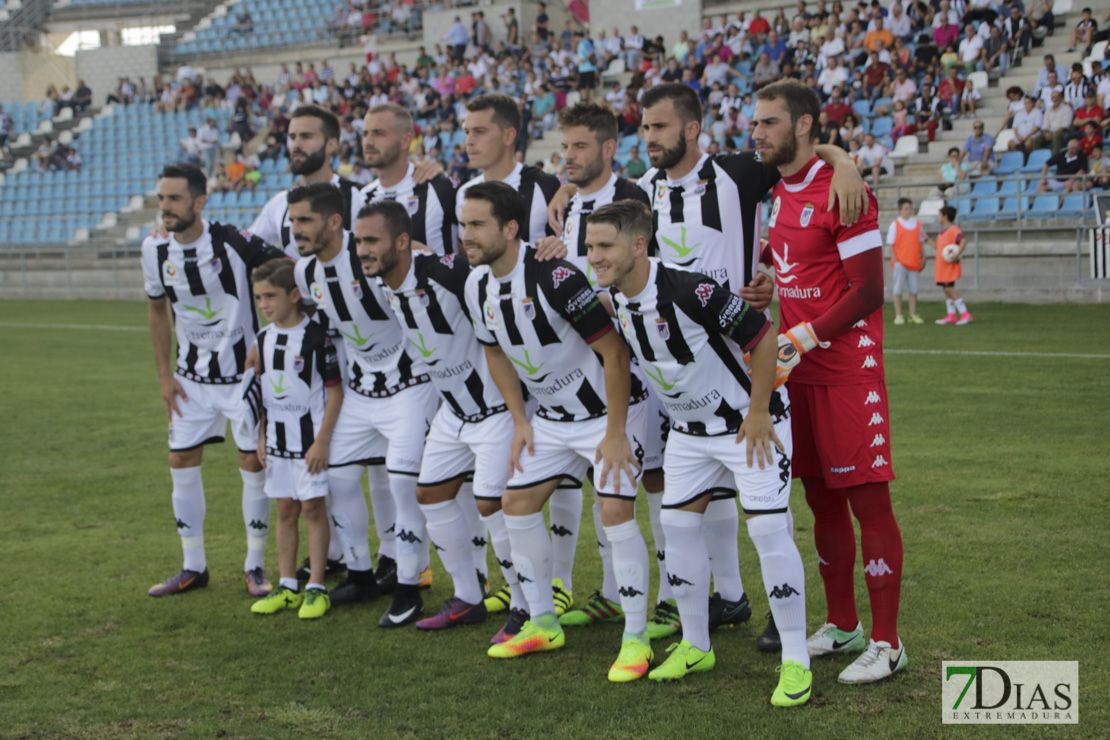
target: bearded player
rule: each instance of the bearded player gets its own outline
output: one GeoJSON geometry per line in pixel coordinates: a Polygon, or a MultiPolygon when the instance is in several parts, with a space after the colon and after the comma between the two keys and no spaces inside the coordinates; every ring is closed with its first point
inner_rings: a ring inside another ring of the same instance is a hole
{"type": "Polygon", "coordinates": [[[869,192],[871,207],[859,222],[847,228],[827,205],[832,171],[813,151],[820,104],[815,93],[800,82],[785,80],[764,87],[758,94],[752,139],[763,161],[779,168],[783,179],[775,186],[769,233],[780,297],[779,383],[788,379],[793,413],[793,477],[803,479],[807,501],[815,516],[815,542],[828,605],[827,622],[806,641],[810,656],[865,651],[838,676],[842,683],[870,683],[904,669],[908,659],[896,629],[904,548],[891,505],[889,483],[894,477],[891,462],[889,420],[882,349],[883,264],[876,200],[869,192]],[[854,594],[855,538],[849,508],[860,524],[862,549],[873,620],[869,644],[857,615],[854,594]]]}

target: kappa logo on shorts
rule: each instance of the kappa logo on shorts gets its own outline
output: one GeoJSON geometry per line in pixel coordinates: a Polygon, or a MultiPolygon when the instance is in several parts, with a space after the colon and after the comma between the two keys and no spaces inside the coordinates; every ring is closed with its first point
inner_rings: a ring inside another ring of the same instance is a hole
{"type": "Polygon", "coordinates": [[[864,335],[860,337],[857,347],[858,348],[872,347],[876,344],[868,335],[864,335]]]}
{"type": "Polygon", "coordinates": [[[872,465],[872,469],[888,465],[888,463],[880,453],[874,460],[872,465]]]}
{"type": "Polygon", "coordinates": [[[866,405],[881,402],[881,398],[876,391],[870,391],[864,403],[866,405]]]}
{"type": "Polygon", "coordinates": [[[879,413],[875,412],[872,416],[870,422],[869,420],[868,426],[883,424],[883,417],[879,413]]]}
{"type": "Polygon", "coordinates": [[[885,437],[881,433],[877,433],[869,447],[881,446],[886,443],[885,437]]]}
{"type": "Polygon", "coordinates": [[[861,365],[861,369],[865,369],[877,367],[878,364],[872,355],[868,355],[864,361],[861,365]]]}

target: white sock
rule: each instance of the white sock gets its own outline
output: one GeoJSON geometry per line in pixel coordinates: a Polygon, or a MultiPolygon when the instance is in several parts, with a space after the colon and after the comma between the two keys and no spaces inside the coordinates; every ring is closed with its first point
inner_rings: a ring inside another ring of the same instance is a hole
{"type": "Polygon", "coordinates": [[[286,588],[295,592],[299,591],[300,587],[296,578],[279,578],[279,586],[286,588]]]}
{"type": "Polygon", "coordinates": [[[339,561],[343,556],[343,547],[336,530],[334,518],[331,515],[333,505],[330,490],[326,498],[326,504],[328,513],[329,539],[329,548],[327,558],[331,561],[339,561]]]}
{"type": "Polygon", "coordinates": [[[962,314],[967,312],[967,308],[965,303],[962,297],[955,300],[955,306],[957,311],[962,314]]]}
{"type": "Polygon", "coordinates": [[[611,601],[616,602],[619,597],[619,588],[614,570],[614,562],[613,547],[608,536],[607,531],[602,522],[602,517],[600,500],[595,493],[592,509],[593,520],[603,572],[603,582],[601,590],[602,596],[611,601]]]}
{"type": "Polygon", "coordinates": [[[948,314],[956,314],[956,305],[954,300],[950,299],[946,299],[946,305],[948,314]]]}
{"type": "Polygon", "coordinates": [[[328,591],[325,585],[321,583],[317,583],[309,582],[306,586],[306,591],[311,590],[328,591]]]}
{"type": "Polygon", "coordinates": [[[514,564],[532,619],[555,610],[552,588],[552,544],[541,512],[529,515],[504,517],[510,540],[514,564]]]}
{"type": "Polygon", "coordinates": [[[806,642],[806,626],[804,569],[801,557],[788,532],[786,517],[780,513],[755,516],[747,521],[748,531],[759,555],[765,589],[769,586],[768,597],[772,614],[779,633],[782,646],[782,660],[796,660],[808,669],[810,665],[806,642]]]}
{"type": "Polygon", "coordinates": [[[647,493],[649,508],[649,518],[652,531],[655,556],[658,568],[659,577],[656,603],[662,602],[673,597],[668,579],[667,567],[665,554],[666,540],[660,517],[662,511],[663,491],[656,493],[647,493]]]}
{"type": "Polygon", "coordinates": [[[649,559],[647,547],[636,520],[633,519],[618,525],[605,527],[605,532],[611,545],[613,566],[615,571],[615,578],[618,582],[620,604],[625,614],[625,629],[628,634],[638,635],[646,629],[647,617],[647,593],[649,589],[649,559]]]}
{"type": "Polygon", "coordinates": [[[527,603],[524,597],[513,562],[510,541],[503,511],[498,511],[482,519],[489,533],[489,539],[500,567],[503,576],[510,589],[510,609],[527,609],[527,603]]]}
{"type": "Polygon", "coordinates": [[[714,589],[724,599],[730,601],[739,601],[744,592],[741,579],[738,555],[739,514],[735,498],[710,500],[702,518],[702,528],[709,557],[714,589]]]}
{"type": "Polygon", "coordinates": [[[703,516],[694,512],[666,509],[660,514],[666,537],[668,575],[682,624],[684,640],[688,640],[694,648],[707,652],[710,648],[708,621],[708,607],[710,579],[709,557],[701,527],[703,516]]]}
{"type": "Polygon", "coordinates": [[[459,505],[455,498],[444,502],[419,506],[427,520],[427,530],[436,546],[436,550],[454,583],[454,595],[466,603],[477,604],[482,598],[479,586],[473,574],[473,562],[470,550],[470,530],[459,505]]]}
{"type": "Polygon", "coordinates": [[[420,572],[419,566],[421,549],[428,540],[425,518],[422,508],[417,502],[415,492],[418,479],[414,476],[401,474],[390,474],[390,485],[394,500],[396,515],[396,527],[398,584],[413,585],[418,583],[420,572]]]}
{"type": "Polygon", "coordinates": [[[455,500],[459,502],[463,515],[466,519],[470,533],[471,551],[474,569],[480,574],[483,584],[488,580],[487,531],[478,511],[471,481],[463,481],[455,500]]]}
{"type": "Polygon", "coordinates": [[[265,566],[265,553],[271,516],[271,502],[264,492],[265,471],[251,472],[241,469],[239,470],[243,482],[242,503],[242,510],[247,536],[247,554],[244,566],[246,572],[265,566]]]}
{"type": "Polygon", "coordinates": [[[184,557],[184,569],[202,573],[206,568],[206,559],[204,546],[203,527],[206,510],[205,498],[200,466],[195,467],[171,469],[171,478],[173,483],[172,502],[178,532],[181,538],[184,557]]]}
{"type": "Polygon", "coordinates": [[[551,523],[551,543],[553,556],[552,577],[561,579],[565,590],[573,591],[573,569],[579,530],[581,524],[583,504],[583,495],[580,488],[557,488],[549,499],[549,512],[551,523]]]}
{"type": "Polygon", "coordinates": [[[785,515],[787,522],[788,535],[792,541],[794,538],[794,518],[792,513],[792,509],[788,505],[785,515]]]}
{"type": "Polygon", "coordinates": [[[327,468],[328,483],[332,496],[332,516],[335,520],[336,531],[342,544],[348,568],[357,571],[367,571],[373,569],[368,538],[369,515],[361,483],[363,468],[357,464],[327,468]]]}
{"type": "Polygon", "coordinates": [[[397,556],[396,547],[396,529],[395,525],[396,515],[394,500],[390,485],[389,475],[385,465],[373,465],[366,468],[368,474],[371,508],[373,512],[374,523],[379,542],[379,557],[383,556],[395,560],[397,556]]]}

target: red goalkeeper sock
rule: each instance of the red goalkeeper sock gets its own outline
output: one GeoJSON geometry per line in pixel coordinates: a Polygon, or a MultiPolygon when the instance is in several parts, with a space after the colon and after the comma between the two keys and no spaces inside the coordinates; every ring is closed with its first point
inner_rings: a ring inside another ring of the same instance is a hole
{"type": "Polygon", "coordinates": [[[873,623],[871,638],[877,641],[885,641],[897,648],[898,642],[897,622],[899,607],[903,560],[903,545],[899,529],[892,510],[888,482],[866,484],[846,489],[853,513],[861,526],[861,545],[866,584],[869,592],[873,623]]]}
{"type": "Polygon", "coordinates": [[[854,587],[854,569],[856,550],[855,536],[845,489],[828,488],[820,478],[807,477],[803,479],[807,502],[815,516],[814,535],[820,571],[824,585],[827,604],[827,621],[846,631],[852,631],[859,620],[856,609],[854,587]]]}

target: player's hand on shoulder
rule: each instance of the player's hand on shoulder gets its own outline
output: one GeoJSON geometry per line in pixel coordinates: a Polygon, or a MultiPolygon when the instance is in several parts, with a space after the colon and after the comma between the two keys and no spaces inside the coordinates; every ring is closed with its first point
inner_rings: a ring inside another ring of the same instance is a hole
{"type": "Polygon", "coordinates": [[[597,447],[595,458],[595,466],[601,462],[600,486],[606,486],[610,473],[614,478],[614,488],[616,493],[620,494],[621,471],[630,480],[635,480],[641,466],[634,454],[626,434],[622,433],[606,435],[597,447]]]}
{"type": "Polygon", "coordinates": [[[429,181],[440,175],[445,174],[445,170],[441,163],[434,159],[426,158],[414,166],[413,177],[413,183],[418,184],[429,181]]]}
{"type": "Polygon", "coordinates": [[[545,236],[535,242],[536,255],[535,256],[536,260],[541,262],[556,259],[562,259],[566,257],[568,253],[566,246],[560,237],[554,236],[545,236]]]}
{"type": "Polygon", "coordinates": [[[844,166],[834,168],[829,193],[827,208],[831,212],[839,205],[839,216],[842,226],[851,226],[859,220],[862,214],[868,213],[869,209],[868,190],[863,178],[855,167],[844,166]]]}
{"type": "Polygon", "coordinates": [[[251,347],[244,362],[244,370],[253,369],[256,375],[260,375],[261,371],[257,343],[254,343],[251,347]]]}
{"type": "Polygon", "coordinates": [[[773,447],[777,447],[780,451],[784,451],[783,445],[775,433],[773,420],[768,410],[764,409],[760,410],[750,408],[742,423],[736,439],[737,444],[746,440],[746,461],[749,468],[756,462],[761,470],[772,463],[773,447]]]}
{"type": "Polygon", "coordinates": [[[308,471],[312,474],[317,474],[326,470],[327,468],[329,444],[320,440],[316,440],[310,447],[306,453],[305,460],[308,471]]]}
{"type": "Polygon", "coordinates": [[[561,236],[566,209],[567,205],[571,199],[577,192],[577,186],[568,183],[561,186],[548,204],[547,212],[549,225],[557,236],[561,236]]]}
{"type": "Polygon", "coordinates": [[[530,423],[526,422],[519,422],[515,424],[513,440],[510,447],[509,468],[510,479],[517,471],[523,472],[523,468],[520,464],[520,460],[522,452],[527,449],[529,456],[534,455],[533,429],[530,423]]]}
{"type": "Polygon", "coordinates": [[[739,297],[746,303],[755,309],[762,312],[768,308],[772,300],[774,292],[774,283],[770,276],[762,272],[758,272],[748,286],[741,288],[738,293],[739,297]]]}
{"type": "Polygon", "coordinates": [[[176,376],[170,375],[169,377],[160,379],[160,390],[165,406],[168,420],[172,422],[172,414],[175,413],[180,417],[182,415],[176,398],[180,396],[183,402],[188,402],[187,396],[176,376]]]}
{"type": "Polygon", "coordinates": [[[163,239],[167,238],[169,233],[164,224],[156,221],[147,238],[159,239],[163,239]]]}
{"type": "Polygon", "coordinates": [[[414,240],[410,242],[412,252],[418,254],[435,254],[434,250],[425,244],[418,241],[414,240]]]}

